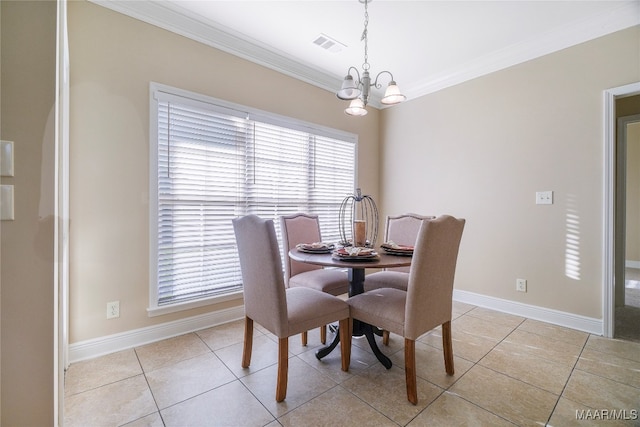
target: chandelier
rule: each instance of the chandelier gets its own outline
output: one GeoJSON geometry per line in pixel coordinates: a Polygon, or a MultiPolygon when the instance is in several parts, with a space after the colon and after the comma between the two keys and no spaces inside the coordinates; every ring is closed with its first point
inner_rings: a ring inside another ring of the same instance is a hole
{"type": "Polygon", "coordinates": [[[388,74],[391,80],[381,101],[382,104],[389,105],[394,105],[402,102],[407,99],[400,91],[390,71],[380,71],[372,84],[369,72],[370,66],[368,62],[368,23],[369,19],[368,12],[368,3],[373,0],[358,0],[364,4],[365,12],[364,29],[361,38],[364,42],[364,62],[362,66],[362,76],[356,67],[350,66],[343,82],[341,88],[336,95],[339,99],[351,101],[349,106],[344,110],[347,115],[362,116],[367,114],[366,107],[370,93],[370,88],[373,87],[379,89],[383,86],[377,80],[384,74],[388,74]],[[351,74],[352,70],[356,73],[357,79],[351,74]]]}

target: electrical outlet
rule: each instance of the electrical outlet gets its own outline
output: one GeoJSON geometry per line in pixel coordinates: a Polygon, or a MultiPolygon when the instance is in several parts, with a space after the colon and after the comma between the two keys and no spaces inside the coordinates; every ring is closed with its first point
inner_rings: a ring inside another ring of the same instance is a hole
{"type": "Polygon", "coordinates": [[[553,204],[553,191],[539,191],[541,192],[536,192],[536,204],[540,205],[541,204],[546,205],[546,204],[550,205],[553,204]]]}
{"type": "Polygon", "coordinates": [[[526,279],[516,279],[516,290],[520,292],[527,292],[527,283],[526,279]]]}
{"type": "Polygon", "coordinates": [[[119,301],[114,301],[112,302],[108,302],[107,304],[106,317],[108,319],[117,318],[120,316],[120,312],[119,301]]]}

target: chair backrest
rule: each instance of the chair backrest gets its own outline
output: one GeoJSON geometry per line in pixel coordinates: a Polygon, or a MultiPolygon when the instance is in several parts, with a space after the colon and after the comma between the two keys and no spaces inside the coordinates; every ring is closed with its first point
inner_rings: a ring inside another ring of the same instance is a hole
{"type": "Polygon", "coordinates": [[[285,289],[282,272],[282,264],[274,225],[272,220],[266,220],[254,215],[250,215],[232,220],[236,239],[244,289],[244,302],[246,316],[252,319],[277,336],[286,336],[288,324],[287,307],[285,289]]]}
{"type": "Polygon", "coordinates": [[[285,273],[284,277],[285,283],[288,287],[289,278],[303,272],[320,269],[323,267],[292,260],[288,255],[289,250],[293,248],[300,243],[312,243],[321,241],[321,236],[318,216],[302,213],[299,213],[280,217],[280,221],[284,259],[284,269],[285,273]]]}
{"type": "Polygon", "coordinates": [[[466,219],[458,219],[448,215],[443,215],[433,220],[424,221],[420,229],[415,247],[409,278],[405,311],[405,338],[416,339],[421,335],[439,325],[451,320],[453,284],[460,242],[466,219]]]}
{"type": "MultiPolygon", "coordinates": [[[[426,216],[410,213],[394,216],[387,216],[385,228],[385,242],[392,241],[400,245],[415,245],[420,227],[424,219],[433,219],[433,216],[426,216]]],[[[408,272],[410,271],[410,267],[397,267],[387,269],[393,271],[408,272]]]]}

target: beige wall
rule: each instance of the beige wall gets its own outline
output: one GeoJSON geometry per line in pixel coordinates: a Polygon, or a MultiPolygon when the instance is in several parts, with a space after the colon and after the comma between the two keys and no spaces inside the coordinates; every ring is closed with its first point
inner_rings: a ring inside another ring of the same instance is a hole
{"type": "Polygon", "coordinates": [[[358,182],[365,192],[378,198],[378,111],[372,109],[367,117],[356,119],[347,117],[343,112],[345,106],[331,93],[161,29],[87,2],[69,2],[69,28],[71,79],[70,180],[71,204],[70,343],[153,325],[239,304],[235,302],[151,318],[147,317],[148,295],[148,244],[149,82],[154,81],[256,108],[359,134],[359,159],[358,182]],[[117,319],[106,320],[106,302],[120,300],[121,316],[117,319]]]}
{"type": "Polygon", "coordinates": [[[14,141],[15,161],[15,177],[2,177],[1,184],[14,185],[15,201],[15,221],[1,221],[0,273],[1,411],[0,424],[4,426],[52,426],[54,411],[54,301],[53,190],[54,144],[53,119],[55,95],[55,74],[56,2],[15,2],[3,0],[0,4],[1,24],[0,125],[1,139],[14,141]]]}
{"type": "Polygon", "coordinates": [[[640,80],[640,28],[634,27],[419,98],[383,112],[381,139],[383,143],[381,153],[383,212],[389,214],[411,211],[428,214],[450,213],[468,219],[462,241],[455,285],[457,289],[594,318],[602,318],[603,226],[603,90],[640,80]],[[534,205],[535,191],[554,190],[554,205],[534,205]],[[528,293],[515,292],[515,278],[528,279],[528,293]]]}

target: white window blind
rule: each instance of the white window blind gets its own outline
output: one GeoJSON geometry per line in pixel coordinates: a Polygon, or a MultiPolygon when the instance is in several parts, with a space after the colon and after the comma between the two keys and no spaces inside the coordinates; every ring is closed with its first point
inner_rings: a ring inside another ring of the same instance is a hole
{"type": "Polygon", "coordinates": [[[165,92],[154,92],[152,99],[157,131],[152,137],[152,171],[154,203],[151,209],[152,233],[151,308],[234,293],[242,289],[237,249],[231,219],[242,215],[253,214],[274,220],[279,239],[279,216],[300,211],[319,215],[324,240],[335,241],[339,239],[338,212],[341,201],[354,190],[355,182],[355,136],[344,134],[266,113],[241,111],[220,101],[165,92]]]}

